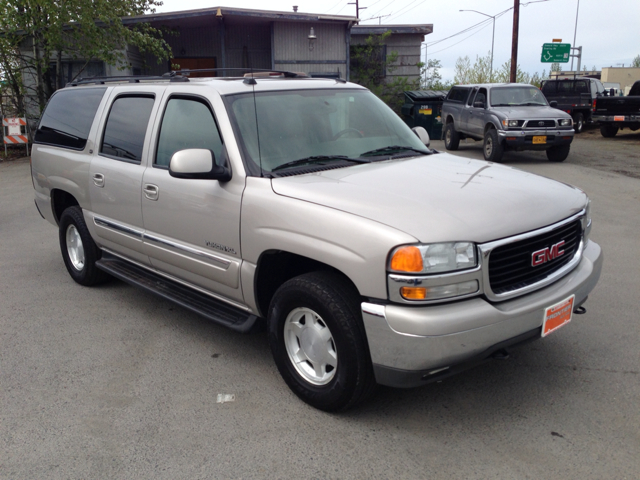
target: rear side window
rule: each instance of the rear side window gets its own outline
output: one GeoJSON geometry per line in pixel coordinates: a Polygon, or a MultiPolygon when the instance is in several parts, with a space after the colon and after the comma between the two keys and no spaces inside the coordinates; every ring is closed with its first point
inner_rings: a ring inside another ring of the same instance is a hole
{"type": "Polygon", "coordinates": [[[465,102],[468,96],[470,89],[468,88],[459,88],[453,87],[449,93],[447,99],[449,101],[461,102],[465,102]]]}
{"type": "Polygon", "coordinates": [[[153,96],[120,96],[113,103],[106,124],[105,130],[100,150],[100,154],[119,160],[139,163],[141,159],[145,136],[154,100],[153,96]]]}
{"type": "Polygon", "coordinates": [[[50,99],[44,111],[34,138],[34,143],[51,145],[78,150],[82,150],[86,145],[89,133],[98,107],[107,89],[103,88],[85,88],[59,90],[50,99]]]}
{"type": "Polygon", "coordinates": [[[199,99],[174,97],[169,100],[164,113],[158,142],[155,166],[168,167],[172,156],[175,152],[186,149],[208,149],[214,153],[216,162],[221,162],[222,156],[222,141],[213,115],[208,105],[199,99]]]}

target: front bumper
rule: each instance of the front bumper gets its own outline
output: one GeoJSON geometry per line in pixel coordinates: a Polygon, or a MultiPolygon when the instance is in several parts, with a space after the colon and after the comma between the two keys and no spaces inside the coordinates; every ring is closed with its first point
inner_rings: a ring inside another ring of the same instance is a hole
{"type": "Polygon", "coordinates": [[[595,286],[601,273],[603,259],[601,247],[589,240],[578,267],[550,286],[529,294],[507,301],[492,303],[480,297],[448,304],[419,307],[362,303],[362,312],[377,383],[395,387],[414,387],[442,377],[489,357],[501,349],[539,337],[546,308],[575,294],[574,309],[581,305],[595,286]]]}
{"type": "Polygon", "coordinates": [[[575,133],[573,129],[562,130],[548,129],[543,129],[539,130],[499,130],[498,133],[500,139],[507,148],[517,150],[544,150],[553,146],[567,145],[571,144],[575,133]],[[546,137],[546,142],[542,144],[533,144],[533,137],[546,137]]]}

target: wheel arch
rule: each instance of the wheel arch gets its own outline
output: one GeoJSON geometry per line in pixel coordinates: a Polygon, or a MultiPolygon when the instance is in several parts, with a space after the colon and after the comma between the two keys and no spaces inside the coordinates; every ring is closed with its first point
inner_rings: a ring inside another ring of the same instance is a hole
{"type": "Polygon", "coordinates": [[[343,272],[338,269],[320,261],[291,252],[280,250],[267,250],[261,254],[258,261],[254,278],[254,292],[256,304],[262,317],[266,318],[271,301],[278,288],[287,281],[302,274],[318,271],[326,271],[338,274],[351,284],[356,292],[360,293],[354,282],[343,272]]]}
{"type": "Polygon", "coordinates": [[[78,200],[71,194],[66,191],[61,189],[56,188],[51,191],[51,206],[55,221],[59,225],[62,214],[66,209],[72,206],[80,206],[78,200]]]}

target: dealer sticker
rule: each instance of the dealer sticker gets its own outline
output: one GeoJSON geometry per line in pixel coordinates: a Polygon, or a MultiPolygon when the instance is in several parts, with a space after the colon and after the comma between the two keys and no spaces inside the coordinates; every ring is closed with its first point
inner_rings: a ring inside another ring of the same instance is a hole
{"type": "Polygon", "coordinates": [[[557,304],[546,309],[542,329],[542,338],[558,329],[571,321],[572,317],[575,295],[572,295],[571,297],[557,304]]]}

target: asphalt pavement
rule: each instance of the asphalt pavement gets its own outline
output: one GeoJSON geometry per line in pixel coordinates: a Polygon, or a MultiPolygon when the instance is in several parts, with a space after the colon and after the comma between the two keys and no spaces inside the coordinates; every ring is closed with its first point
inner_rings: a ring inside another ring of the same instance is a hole
{"type": "MultiPolygon", "coordinates": [[[[603,247],[605,259],[601,280],[585,305],[588,311],[546,338],[520,348],[507,360],[490,363],[435,384],[412,390],[380,388],[373,400],[343,414],[327,414],[309,407],[292,394],[281,379],[272,361],[265,332],[241,335],[215,325],[179,307],[116,280],[96,288],[81,287],[71,280],[60,258],[57,229],[41,218],[34,205],[28,161],[0,162],[0,479],[262,479],[351,478],[446,479],[640,479],[640,330],[638,308],[640,285],[640,179],[584,165],[577,146],[564,164],[549,163],[542,152],[511,154],[505,159],[510,165],[581,187],[592,197],[593,239],[603,247]]],[[[458,154],[481,157],[481,148],[464,146],[458,154]]]]}

